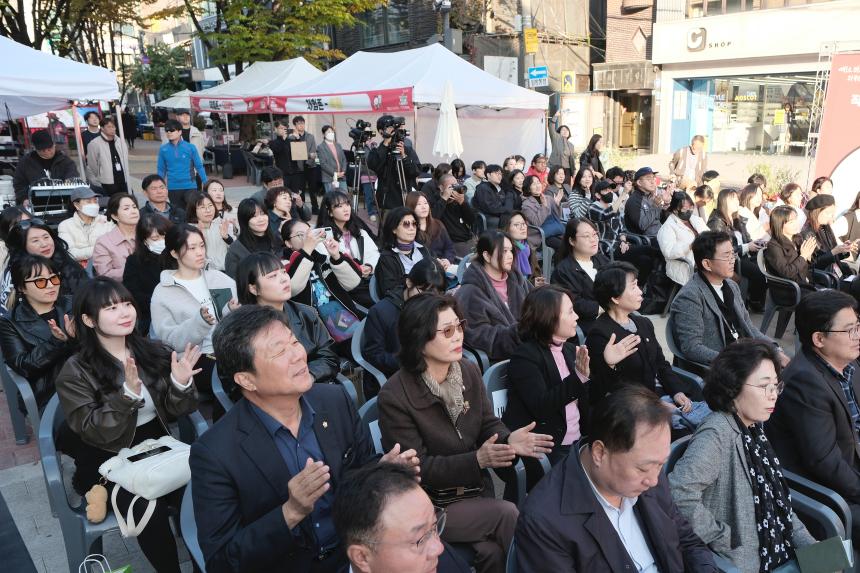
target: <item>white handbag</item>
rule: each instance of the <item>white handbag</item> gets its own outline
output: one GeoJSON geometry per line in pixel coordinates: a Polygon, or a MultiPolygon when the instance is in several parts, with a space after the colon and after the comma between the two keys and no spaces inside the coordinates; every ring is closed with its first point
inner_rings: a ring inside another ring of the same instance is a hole
{"type": "Polygon", "coordinates": [[[99,473],[108,480],[116,484],[111,495],[112,506],[122,535],[126,537],[135,537],[142,532],[154,512],[157,499],[186,485],[191,477],[189,462],[190,446],[170,436],[163,436],[156,440],[148,439],[133,447],[120,450],[117,455],[104,462],[99,468],[99,473]],[[117,506],[117,494],[120,487],[132,493],[134,497],[124,518],[117,506]],[[140,522],[135,522],[133,511],[134,504],[141,498],[148,500],[148,505],[140,522]]]}

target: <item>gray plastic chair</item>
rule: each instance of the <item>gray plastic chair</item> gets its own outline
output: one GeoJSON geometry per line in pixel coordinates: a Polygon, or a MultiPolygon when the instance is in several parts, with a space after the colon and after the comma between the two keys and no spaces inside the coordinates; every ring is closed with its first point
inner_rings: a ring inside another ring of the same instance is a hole
{"type": "MultiPolygon", "coordinates": [[[[211,384],[213,395],[226,413],[233,407],[235,403],[228,395],[218,375],[217,367],[212,370],[211,384]]],[[[353,383],[344,375],[339,373],[336,378],[337,382],[342,385],[356,406],[358,406],[358,398],[356,389],[353,383]]]]}
{"type": "Polygon", "coordinates": [[[666,341],[670,351],[675,356],[674,364],[679,367],[691,372],[708,372],[710,365],[693,361],[684,357],[679,348],[674,338],[673,328],[674,318],[671,312],[666,323],[665,332],[666,341]]]}
{"type": "Polygon", "coordinates": [[[6,363],[0,363],[0,375],[7,401],[15,437],[16,444],[21,445],[29,443],[29,437],[27,433],[25,415],[19,410],[18,395],[22,397],[33,432],[34,436],[37,434],[40,423],[40,417],[36,400],[29,383],[26,379],[15,372],[6,363]]]}
{"type": "Polygon", "coordinates": [[[464,274],[469,265],[471,264],[475,256],[475,253],[469,253],[461,259],[458,264],[457,271],[456,275],[458,280],[458,284],[462,284],[464,274]]]}
{"type": "Polygon", "coordinates": [[[518,573],[518,569],[516,551],[516,543],[515,539],[513,539],[507,555],[506,573],[518,573]]]}
{"type": "Polygon", "coordinates": [[[553,258],[555,254],[555,250],[548,246],[546,242],[546,236],[544,230],[539,226],[529,224],[527,227],[529,231],[535,231],[539,233],[541,240],[541,258],[542,274],[548,283],[550,280],[553,268],[553,258]]]}
{"type": "Polygon", "coordinates": [[[491,365],[491,362],[486,352],[479,349],[467,346],[464,343],[463,348],[463,356],[475,363],[478,366],[482,373],[489,369],[491,365]]]}
{"type": "Polygon", "coordinates": [[[196,567],[202,573],[206,573],[205,560],[199,542],[197,535],[197,526],[194,514],[192,491],[192,481],[186,485],[181,504],[180,515],[180,527],[183,540],[196,567]]]}
{"type": "Polygon", "coordinates": [[[368,428],[376,453],[380,454],[384,454],[381,439],[381,432],[378,420],[378,413],[377,398],[374,397],[362,406],[359,411],[359,415],[362,422],[368,428]]]}
{"type": "Polygon", "coordinates": [[[776,338],[782,338],[791,316],[800,300],[802,295],[799,285],[793,281],[774,275],[768,271],[764,259],[765,248],[757,252],[757,265],[765,277],[768,284],[766,292],[765,306],[760,329],[766,334],[770,323],[774,316],[777,315],[777,326],[774,334],[776,338]],[[786,292],[786,298],[793,298],[793,304],[784,305],[777,305],[774,299],[772,290],[774,286],[786,292]]]}
{"type": "Polygon", "coordinates": [[[678,460],[682,457],[690,443],[693,435],[688,435],[672,442],[670,449],[670,454],[664,466],[665,473],[668,475],[672,472],[678,460]]]}
{"type": "Polygon", "coordinates": [[[822,504],[831,509],[835,513],[842,523],[845,531],[850,535],[853,525],[853,519],[851,511],[847,503],[844,498],[833,490],[788,470],[782,469],[782,473],[792,490],[802,494],[822,504]]]}
{"type": "Polygon", "coordinates": [[[351,353],[354,361],[362,368],[374,378],[375,378],[381,388],[387,380],[384,374],[374,366],[364,357],[361,346],[363,341],[363,334],[367,319],[365,318],[359,324],[353,334],[351,341],[351,353]]]}
{"type": "Polygon", "coordinates": [[[377,278],[375,274],[372,274],[369,281],[369,291],[371,299],[375,304],[382,298],[378,291],[377,278]]]}
{"type": "Polygon", "coordinates": [[[95,277],[94,260],[91,256],[90,258],[87,265],[85,269],[85,271],[88,277],[91,278],[95,277]]]}

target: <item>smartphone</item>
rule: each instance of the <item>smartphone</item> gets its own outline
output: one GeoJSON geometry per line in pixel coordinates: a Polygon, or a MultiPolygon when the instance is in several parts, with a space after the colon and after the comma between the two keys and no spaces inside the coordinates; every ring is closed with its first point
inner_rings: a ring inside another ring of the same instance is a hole
{"type": "Polygon", "coordinates": [[[325,239],[328,240],[332,240],[333,238],[333,232],[331,227],[324,227],[323,230],[325,235],[325,239]]]}
{"type": "Polygon", "coordinates": [[[168,446],[160,446],[160,447],[137,454],[128,457],[127,460],[132,463],[163,453],[168,452],[172,449],[168,446]]]}

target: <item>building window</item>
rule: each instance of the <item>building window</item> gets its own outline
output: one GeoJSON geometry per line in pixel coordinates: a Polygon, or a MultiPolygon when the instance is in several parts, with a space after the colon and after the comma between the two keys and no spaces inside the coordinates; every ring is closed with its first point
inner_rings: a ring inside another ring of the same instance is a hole
{"type": "Polygon", "coordinates": [[[687,18],[695,18],[740,12],[742,11],[779,8],[831,1],[832,0],[687,0],[687,18]]]}
{"type": "Polygon", "coordinates": [[[378,7],[364,15],[362,28],[362,48],[370,48],[403,43],[409,41],[408,12],[407,0],[389,0],[387,5],[378,7]]]}

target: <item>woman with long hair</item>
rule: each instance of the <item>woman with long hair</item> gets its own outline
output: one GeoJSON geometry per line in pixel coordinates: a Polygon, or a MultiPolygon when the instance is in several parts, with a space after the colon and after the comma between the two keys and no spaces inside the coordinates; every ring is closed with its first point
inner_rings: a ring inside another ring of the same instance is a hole
{"type": "Polygon", "coordinates": [[[31,215],[24,207],[10,206],[0,212],[0,274],[4,273],[9,257],[9,248],[7,244],[9,234],[13,226],[20,221],[31,219],[31,215]]]}
{"type": "MultiPolygon", "coordinates": [[[[860,192],[858,192],[849,209],[839,216],[832,226],[835,235],[842,241],[849,241],[854,242],[860,239],[860,192]]],[[[2,239],[2,215],[0,215],[0,239],[2,239]]]]}
{"type": "Polygon", "coordinates": [[[760,219],[764,197],[760,185],[748,184],[741,191],[739,197],[740,207],[739,205],[738,215],[745,227],[752,241],[761,240],[768,241],[769,237],[766,226],[761,224],[760,219]]]}
{"type": "Polygon", "coordinates": [[[251,197],[241,200],[237,208],[237,217],[239,228],[239,236],[229,247],[225,260],[225,273],[231,277],[235,277],[237,267],[240,261],[250,254],[257,252],[269,252],[275,254],[281,253],[281,240],[271,233],[269,217],[265,207],[259,202],[251,197]]]}
{"type": "Polygon", "coordinates": [[[416,238],[418,242],[428,247],[431,253],[437,258],[445,270],[456,260],[453,243],[444,226],[440,222],[433,218],[428,198],[423,192],[413,192],[407,193],[405,206],[414,212],[419,224],[419,230],[416,238]]]}
{"type": "Polygon", "coordinates": [[[216,210],[216,217],[227,220],[232,224],[236,225],[236,216],[233,208],[226,199],[224,184],[220,180],[210,178],[203,187],[203,192],[208,194],[214,203],[216,210]]]}
{"type": "MultiPolygon", "coordinates": [[[[197,409],[195,378],[200,372],[193,366],[201,352],[198,347],[185,346],[181,357],[162,342],[148,339],[136,330],[136,310],[131,294],[119,283],[106,277],[98,277],[88,283],[76,297],[74,305],[74,330],[80,351],[66,362],[56,380],[56,389],[67,424],[76,439],[69,439],[65,452],[75,459],[74,489],[82,495],[102,479],[98,472],[99,466],[125,448],[170,434],[168,423],[197,409]]],[[[176,573],[180,571],[176,542],[169,522],[170,508],[179,509],[183,488],[155,500],[155,509],[146,526],[136,539],[150,564],[158,572],[176,573]]],[[[126,490],[118,489],[116,501],[121,514],[126,515],[135,496],[126,490]]],[[[148,504],[138,502],[134,507],[134,519],[139,523],[148,504]]]]}
{"type": "Polygon", "coordinates": [[[213,200],[208,194],[195,192],[189,195],[186,210],[188,223],[195,226],[203,231],[206,242],[208,261],[210,268],[223,271],[225,267],[225,261],[229,246],[234,241],[234,237],[229,233],[230,225],[229,220],[216,217],[217,209],[213,200]]]}
{"type": "Polygon", "coordinates": [[[111,231],[99,237],[94,246],[92,255],[94,270],[97,275],[110,277],[118,280],[122,279],[124,267],[128,257],[135,249],[135,229],[140,217],[137,201],[133,195],[119,192],[112,195],[108,201],[107,212],[108,219],[114,221],[115,227],[111,231]]]}
{"type": "Polygon", "coordinates": [[[515,169],[505,176],[501,184],[502,188],[512,192],[514,197],[513,207],[514,211],[520,209],[522,201],[523,200],[525,175],[520,169],[515,169]]]}
{"type": "Polygon", "coordinates": [[[466,178],[466,165],[462,159],[456,158],[451,163],[451,174],[456,178],[458,183],[462,183],[466,178]]]}
{"type": "Polygon", "coordinates": [[[417,241],[418,221],[413,211],[404,207],[398,207],[388,211],[385,216],[381,233],[382,246],[378,266],[374,274],[377,280],[377,294],[381,298],[392,290],[403,290],[406,277],[416,262],[426,258],[432,258],[432,254],[426,246],[417,241]]]}
{"type": "MultiPolygon", "coordinates": [[[[816,238],[817,248],[812,257],[811,263],[814,268],[829,272],[840,278],[855,274],[844,260],[857,253],[858,242],[838,241],[831,227],[835,216],[835,200],[833,196],[820,194],[807,203],[807,223],[800,233],[805,237],[812,236],[816,238]]],[[[860,286],[854,287],[852,280],[852,291],[860,286]]]]}
{"type": "MultiPolygon", "coordinates": [[[[775,275],[795,282],[802,288],[809,290],[815,290],[809,280],[809,266],[817,247],[817,240],[814,235],[809,235],[801,241],[796,240],[801,236],[801,229],[796,211],[786,204],[774,208],[771,213],[770,220],[771,238],[764,253],[765,265],[769,272],[775,275]]],[[[782,291],[771,285],[771,296],[776,296],[782,291]]]]}
{"type": "Polygon", "coordinates": [[[161,273],[164,267],[162,254],[165,248],[165,237],[169,228],[174,224],[167,218],[154,213],[143,213],[137,225],[136,232],[135,250],[127,260],[123,275],[123,284],[132,293],[138,309],[138,327],[143,335],[149,334],[151,320],[150,307],[152,296],[155,288],[159,282],[161,273]]]}
{"type": "Polygon", "coordinates": [[[568,196],[568,206],[570,210],[570,218],[582,218],[587,217],[590,206],[593,202],[592,197],[592,188],[596,179],[595,175],[588,163],[580,166],[579,170],[574,178],[574,184],[572,189],[568,196]]]}
{"type": "Polygon", "coordinates": [[[695,213],[695,205],[691,197],[684,191],[674,191],[667,211],[669,214],[657,234],[657,241],[666,263],[666,275],[675,283],[682,286],[686,284],[693,275],[695,268],[695,263],[692,251],[692,243],[700,233],[708,230],[707,225],[695,213]]]}
{"type": "Polygon", "coordinates": [[[801,229],[806,226],[807,218],[807,214],[803,208],[804,200],[803,188],[797,183],[792,182],[785,185],[779,193],[779,198],[782,203],[791,207],[797,212],[801,229]]]}
{"type": "Polygon", "coordinates": [[[603,167],[600,157],[600,153],[603,148],[603,137],[599,134],[594,134],[589,141],[588,145],[581,155],[579,160],[580,170],[584,167],[590,168],[593,172],[596,178],[602,178],[606,172],[603,167]]]}

